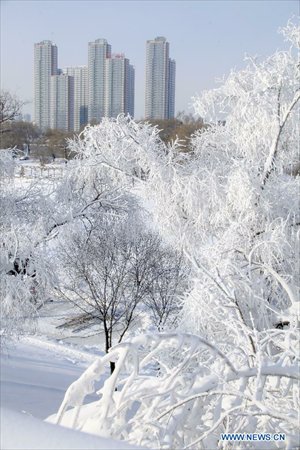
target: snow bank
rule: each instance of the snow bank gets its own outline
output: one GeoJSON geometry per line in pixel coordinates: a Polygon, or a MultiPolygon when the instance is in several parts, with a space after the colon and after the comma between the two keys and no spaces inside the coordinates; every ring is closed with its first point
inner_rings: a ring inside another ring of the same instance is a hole
{"type": "Polygon", "coordinates": [[[101,450],[102,449],[108,450],[113,449],[129,449],[138,448],[110,439],[102,438],[90,435],[82,432],[69,429],[56,425],[43,422],[31,416],[1,408],[1,448],[7,450],[50,450],[55,449],[59,450],[70,449],[86,450],[93,449],[101,450]]]}
{"type": "Polygon", "coordinates": [[[10,409],[20,411],[24,411],[36,417],[43,419],[56,411],[63,400],[64,394],[68,386],[79,377],[89,364],[95,360],[95,355],[89,353],[69,346],[32,337],[21,339],[13,345],[8,345],[0,355],[0,363],[1,367],[0,376],[0,384],[1,406],[10,409]]]}

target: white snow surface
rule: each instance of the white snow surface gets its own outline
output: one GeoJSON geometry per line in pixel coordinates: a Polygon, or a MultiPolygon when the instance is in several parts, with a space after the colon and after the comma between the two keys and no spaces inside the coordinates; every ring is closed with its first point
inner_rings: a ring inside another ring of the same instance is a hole
{"type": "Polygon", "coordinates": [[[125,443],[116,441],[111,439],[102,438],[94,436],[81,432],[65,428],[60,426],[47,423],[33,417],[17,412],[5,409],[1,409],[1,449],[10,450],[16,450],[20,449],[27,450],[50,450],[55,449],[59,450],[70,449],[86,450],[93,449],[101,450],[126,449],[138,448],[125,443]]]}
{"type": "MultiPolygon", "coordinates": [[[[16,343],[6,345],[3,349],[0,362],[1,414],[1,421],[0,425],[1,433],[1,449],[10,450],[22,449],[26,450],[77,449],[85,450],[92,449],[131,449],[136,448],[129,444],[77,431],[71,430],[61,426],[47,423],[41,420],[52,414],[56,413],[64,397],[65,392],[69,385],[79,377],[98,355],[92,352],[78,349],[59,341],[50,341],[40,337],[23,337],[16,343]]],[[[89,402],[94,398],[90,395],[89,402]]]]}
{"type": "Polygon", "coordinates": [[[1,406],[9,409],[20,411],[24,411],[36,417],[44,419],[50,414],[56,412],[64,396],[65,391],[70,384],[78,378],[81,374],[95,359],[96,355],[75,349],[69,346],[32,337],[23,338],[18,342],[5,348],[1,355],[1,368],[0,372],[1,386],[1,406]]]}

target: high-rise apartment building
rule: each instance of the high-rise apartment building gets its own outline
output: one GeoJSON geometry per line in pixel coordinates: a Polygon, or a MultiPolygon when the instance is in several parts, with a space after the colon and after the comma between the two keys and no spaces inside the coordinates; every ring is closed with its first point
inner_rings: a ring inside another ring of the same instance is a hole
{"type": "Polygon", "coordinates": [[[88,46],[88,121],[90,122],[94,121],[99,122],[105,114],[105,73],[106,59],[111,57],[111,46],[107,43],[106,39],[98,39],[93,42],[90,42],[88,46]]]}
{"type": "Polygon", "coordinates": [[[38,126],[43,129],[51,128],[78,132],[87,123],[100,122],[103,117],[116,117],[120,113],[134,115],[134,93],[135,71],[127,58],[122,54],[111,56],[111,47],[105,39],[98,39],[88,45],[88,66],[68,67],[63,70],[57,68],[57,46],[50,41],[43,41],[34,45],[34,72],[35,94],[35,121],[38,126]]]}
{"type": "Polygon", "coordinates": [[[62,73],[62,74],[51,76],[51,106],[50,111],[51,115],[50,126],[53,129],[59,129],[67,132],[74,130],[74,77],[62,73]]]}
{"type": "Polygon", "coordinates": [[[135,70],[133,65],[129,64],[128,67],[128,72],[126,82],[126,98],[127,106],[126,113],[130,114],[131,117],[134,118],[134,112],[135,92],[135,70]]]}
{"type": "Polygon", "coordinates": [[[169,69],[168,96],[168,117],[169,119],[174,118],[175,112],[175,89],[176,69],[176,65],[175,60],[171,59],[169,59],[169,69]]]}
{"type": "Polygon", "coordinates": [[[107,117],[117,117],[120,113],[129,114],[133,117],[134,113],[134,68],[129,64],[129,60],[122,54],[114,54],[111,58],[107,58],[105,64],[105,104],[104,115],[107,117]]]}
{"type": "Polygon", "coordinates": [[[170,119],[174,117],[175,101],[175,61],[169,59],[169,44],[165,37],[158,37],[153,40],[148,40],[146,44],[146,80],[145,103],[145,117],[148,119],[170,119]]]}
{"type": "Polygon", "coordinates": [[[78,132],[82,127],[88,123],[88,70],[87,66],[79,66],[77,67],[68,67],[64,69],[64,73],[74,78],[74,131],[78,132]]]}
{"type": "Polygon", "coordinates": [[[50,100],[51,76],[57,74],[57,46],[50,41],[44,39],[44,41],[34,44],[34,114],[36,125],[42,129],[46,129],[50,127],[50,100]]]}

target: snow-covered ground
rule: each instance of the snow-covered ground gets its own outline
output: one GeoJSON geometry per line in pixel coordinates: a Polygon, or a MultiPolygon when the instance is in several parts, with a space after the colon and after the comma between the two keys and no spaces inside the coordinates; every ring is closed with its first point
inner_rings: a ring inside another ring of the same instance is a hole
{"type": "MultiPolygon", "coordinates": [[[[7,344],[2,350],[0,363],[1,415],[1,449],[47,450],[54,449],[132,449],[131,445],[66,429],[60,426],[46,423],[41,420],[57,411],[63,399],[65,391],[70,384],[78,378],[81,374],[95,359],[100,352],[96,347],[88,350],[83,350],[61,341],[50,340],[40,337],[24,337],[14,344],[7,344]]],[[[94,399],[90,397],[87,401],[94,399]]]]}
{"type": "Polygon", "coordinates": [[[2,407],[8,408],[19,411],[24,411],[29,414],[43,419],[57,410],[63,398],[65,390],[73,381],[77,379],[88,365],[93,362],[96,356],[90,353],[74,349],[71,347],[60,343],[50,342],[33,337],[31,338],[24,338],[13,345],[8,345],[1,354],[1,403],[2,407]]]}
{"type": "Polygon", "coordinates": [[[21,413],[1,408],[1,449],[6,450],[65,450],[69,449],[84,450],[110,450],[125,449],[130,450],[137,448],[125,443],[110,439],[97,437],[84,433],[48,423],[39,420],[21,413]]]}

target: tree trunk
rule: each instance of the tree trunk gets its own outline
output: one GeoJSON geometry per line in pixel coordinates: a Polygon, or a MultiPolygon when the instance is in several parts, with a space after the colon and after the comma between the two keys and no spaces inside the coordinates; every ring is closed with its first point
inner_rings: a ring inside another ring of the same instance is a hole
{"type": "MultiPolygon", "coordinates": [[[[106,323],[104,319],[103,325],[104,323],[105,341],[105,352],[108,353],[112,343],[112,338],[111,334],[112,334],[111,330],[108,328],[106,323]]],[[[115,368],[115,362],[110,361],[110,370],[111,374],[114,372],[115,368]]]]}
{"type": "Polygon", "coordinates": [[[111,374],[114,372],[115,368],[115,362],[112,362],[111,360],[110,364],[110,368],[111,374]]]}

